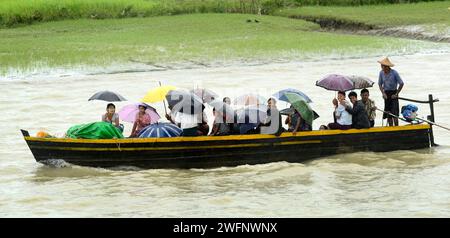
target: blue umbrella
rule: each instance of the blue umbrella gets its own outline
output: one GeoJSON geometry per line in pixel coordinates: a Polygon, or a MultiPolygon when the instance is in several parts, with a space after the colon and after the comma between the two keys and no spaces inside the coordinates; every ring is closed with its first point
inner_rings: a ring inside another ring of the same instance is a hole
{"type": "Polygon", "coordinates": [[[298,95],[303,98],[304,98],[307,103],[312,103],[312,100],[304,93],[296,89],[290,88],[285,89],[281,90],[274,94],[273,95],[276,99],[287,102],[289,102],[286,96],[284,95],[287,93],[293,93],[298,95]]]}
{"type": "Polygon", "coordinates": [[[169,123],[156,123],[148,126],[142,129],[140,133],[137,135],[141,138],[156,137],[158,138],[163,137],[176,137],[181,135],[182,131],[180,128],[173,124],[169,123]]]}

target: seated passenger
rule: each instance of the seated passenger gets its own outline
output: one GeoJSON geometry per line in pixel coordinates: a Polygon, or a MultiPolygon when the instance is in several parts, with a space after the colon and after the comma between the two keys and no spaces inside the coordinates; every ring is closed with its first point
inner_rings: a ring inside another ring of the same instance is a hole
{"type": "Polygon", "coordinates": [[[366,128],[370,128],[370,124],[368,116],[364,106],[364,103],[362,101],[358,101],[357,98],[357,94],[354,92],[350,92],[348,97],[353,105],[353,108],[351,105],[347,105],[343,104],[345,107],[346,105],[346,111],[352,114],[352,128],[361,129],[366,128]]]}
{"type": "Polygon", "coordinates": [[[369,119],[370,125],[370,127],[374,127],[375,123],[376,113],[377,106],[376,108],[375,103],[372,99],[369,98],[369,92],[367,89],[363,89],[362,91],[361,89],[361,100],[364,105],[369,119]]]}
{"type": "Polygon", "coordinates": [[[231,99],[228,97],[224,97],[223,100],[223,102],[227,104],[227,105],[231,105],[231,99]]]}
{"type": "Polygon", "coordinates": [[[282,126],[282,120],[281,115],[278,110],[276,105],[276,101],[273,97],[268,99],[267,117],[263,124],[261,122],[260,129],[260,133],[263,134],[272,134],[279,135],[285,130],[282,126]]]}
{"type": "Polygon", "coordinates": [[[351,129],[352,121],[352,115],[344,109],[348,106],[352,106],[349,102],[345,100],[345,92],[339,91],[338,94],[338,99],[333,99],[333,103],[335,108],[334,114],[336,118],[336,122],[335,122],[328,124],[328,128],[331,129],[339,129],[344,130],[351,129]]]}
{"type": "Polygon", "coordinates": [[[140,131],[147,126],[151,124],[151,119],[150,115],[145,112],[146,108],[147,109],[145,105],[141,104],[140,106],[139,104],[139,111],[136,115],[135,120],[131,133],[130,137],[137,137],[140,131]]]}
{"type": "MultiPolygon", "coordinates": [[[[301,116],[299,112],[298,111],[294,109],[294,114],[288,116],[288,117],[286,120],[286,122],[290,124],[289,125],[288,131],[293,133],[295,135],[297,131],[311,131],[312,129],[312,127],[308,124],[306,122],[301,116]]],[[[291,108],[293,108],[292,105],[291,108]]]]}
{"type": "Polygon", "coordinates": [[[210,134],[211,135],[219,136],[220,135],[229,135],[231,132],[230,126],[227,122],[226,124],[226,119],[224,115],[213,108],[213,113],[215,117],[215,118],[212,130],[210,134]]]}
{"type": "Polygon", "coordinates": [[[102,120],[103,122],[107,122],[113,124],[119,131],[123,132],[124,128],[125,127],[121,124],[120,123],[119,118],[119,114],[117,113],[115,113],[115,105],[112,103],[108,103],[106,109],[106,113],[102,115],[102,120]]]}
{"type": "Polygon", "coordinates": [[[199,122],[199,116],[197,115],[190,114],[186,113],[182,113],[178,112],[177,115],[177,119],[178,119],[180,123],[180,127],[183,131],[181,136],[199,136],[199,126],[198,128],[199,122]]]}
{"type": "Polygon", "coordinates": [[[239,135],[240,133],[240,123],[238,123],[238,117],[236,111],[234,111],[233,114],[233,123],[229,123],[231,130],[231,134],[235,135],[239,135]]]}
{"type": "Polygon", "coordinates": [[[198,124],[198,135],[201,136],[207,136],[209,132],[209,127],[207,117],[204,111],[204,107],[202,107],[202,113],[197,115],[199,123],[200,122],[202,122],[198,124]]]}

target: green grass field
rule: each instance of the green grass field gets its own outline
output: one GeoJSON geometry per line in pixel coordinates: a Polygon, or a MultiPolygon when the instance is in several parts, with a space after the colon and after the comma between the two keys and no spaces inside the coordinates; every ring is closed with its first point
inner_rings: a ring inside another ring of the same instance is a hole
{"type": "Polygon", "coordinates": [[[439,2],[432,2],[408,4],[395,4],[387,5],[365,6],[350,7],[324,6],[311,6],[278,10],[274,15],[285,16],[311,16],[321,18],[341,19],[353,22],[358,22],[376,26],[387,27],[400,26],[404,25],[437,24],[450,26],[450,1],[443,1],[439,2]]]}
{"type": "Polygon", "coordinates": [[[271,14],[278,8],[290,6],[319,5],[357,5],[389,3],[410,2],[416,2],[422,0],[0,0],[0,27],[9,27],[32,24],[32,23],[53,21],[69,19],[102,19],[157,16],[197,13],[252,13],[271,14]]]}
{"type": "Polygon", "coordinates": [[[310,31],[319,29],[318,25],[304,21],[280,17],[233,14],[194,14],[162,17],[96,20],[74,20],[45,23],[10,29],[0,29],[0,73],[4,75],[11,69],[20,70],[27,70],[44,67],[70,67],[82,65],[107,66],[116,63],[128,63],[132,60],[146,62],[167,63],[194,60],[205,62],[217,60],[221,61],[242,59],[260,61],[280,58],[294,60],[331,55],[336,57],[378,55],[411,52],[423,47],[434,48],[436,44],[391,38],[345,35],[310,31]],[[258,18],[259,24],[253,21],[258,18]],[[249,18],[252,22],[248,23],[249,18]]]}
{"type": "Polygon", "coordinates": [[[44,22],[68,19],[103,19],[159,16],[198,13],[256,13],[260,12],[265,13],[270,9],[281,6],[288,0],[257,0],[259,1],[241,0],[19,0],[0,0],[0,26],[7,27],[30,24],[37,22],[44,22]]]}

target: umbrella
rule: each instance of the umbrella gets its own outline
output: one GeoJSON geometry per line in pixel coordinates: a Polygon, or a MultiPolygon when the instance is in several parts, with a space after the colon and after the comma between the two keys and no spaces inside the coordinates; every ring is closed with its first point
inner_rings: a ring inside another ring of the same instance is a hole
{"type": "Polygon", "coordinates": [[[337,91],[347,91],[353,89],[354,89],[354,83],[347,77],[342,75],[332,74],[331,74],[316,82],[316,86],[322,87],[328,90],[337,91]]]}
{"type": "Polygon", "coordinates": [[[172,90],[167,93],[166,98],[170,107],[171,107],[173,111],[186,113],[193,114],[198,114],[203,112],[204,107],[202,99],[192,93],[179,90],[172,90]]]}
{"type": "Polygon", "coordinates": [[[267,107],[265,106],[258,106],[252,105],[254,106],[249,106],[241,109],[237,111],[237,122],[239,123],[243,123],[247,124],[250,123],[254,123],[258,124],[264,122],[267,116],[267,107]]]}
{"type": "MultiPolygon", "coordinates": [[[[295,109],[291,107],[290,108],[286,108],[281,110],[280,113],[281,115],[285,115],[287,116],[291,115],[295,113],[295,109]]],[[[315,120],[320,117],[317,112],[316,113],[313,109],[314,116],[314,120],[315,120]]]]}
{"type": "Polygon", "coordinates": [[[150,103],[159,102],[164,100],[168,92],[176,89],[176,87],[169,85],[165,85],[167,86],[161,86],[154,88],[147,92],[147,94],[143,97],[141,101],[144,102],[150,103]]]}
{"type": "Polygon", "coordinates": [[[371,87],[373,86],[374,82],[368,78],[363,76],[358,76],[352,75],[347,77],[354,83],[354,88],[352,89],[361,89],[371,87]]]}
{"type": "Polygon", "coordinates": [[[208,89],[197,88],[190,91],[192,93],[196,95],[202,99],[202,101],[207,103],[219,98],[218,94],[208,89]]]}
{"type": "Polygon", "coordinates": [[[312,122],[314,119],[314,113],[307,102],[301,97],[299,95],[292,93],[286,93],[286,96],[289,102],[300,114],[303,119],[304,119],[306,123],[312,126],[312,122]]]}
{"type": "Polygon", "coordinates": [[[245,94],[240,96],[236,98],[234,104],[237,105],[241,106],[258,105],[263,105],[265,104],[267,100],[263,97],[259,95],[250,93],[249,94],[245,94]]]}
{"type": "Polygon", "coordinates": [[[225,103],[220,100],[215,100],[208,103],[209,105],[215,108],[215,110],[221,113],[226,116],[226,122],[230,122],[229,123],[233,122],[235,113],[231,106],[225,103]]]}
{"type": "Polygon", "coordinates": [[[142,129],[138,135],[140,138],[157,137],[157,138],[164,137],[176,137],[181,135],[182,131],[180,128],[173,124],[169,123],[156,123],[148,126],[142,129]]]}
{"type": "Polygon", "coordinates": [[[101,91],[96,93],[88,99],[88,101],[95,100],[101,100],[110,102],[121,101],[128,101],[124,97],[117,93],[110,91],[101,91]]]}
{"type": "Polygon", "coordinates": [[[285,93],[293,93],[297,94],[302,97],[303,97],[306,102],[311,103],[312,101],[307,95],[300,91],[292,88],[287,88],[289,89],[285,89],[281,90],[271,96],[274,96],[276,99],[287,102],[288,101],[285,95],[285,93]]]}
{"type": "Polygon", "coordinates": [[[142,105],[146,107],[145,113],[149,115],[151,119],[151,123],[153,123],[157,122],[160,118],[159,114],[156,111],[156,109],[144,103],[133,103],[135,104],[130,104],[123,107],[118,113],[120,117],[121,120],[128,122],[134,123],[135,121],[136,115],[139,111],[139,106],[142,105]]]}

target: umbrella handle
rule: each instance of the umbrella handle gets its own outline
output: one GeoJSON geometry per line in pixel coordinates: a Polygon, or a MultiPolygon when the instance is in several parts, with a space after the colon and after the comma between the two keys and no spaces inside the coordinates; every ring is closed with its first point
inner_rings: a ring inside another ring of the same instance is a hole
{"type": "MultiPolygon", "coordinates": [[[[167,116],[167,112],[165,100],[164,98],[163,101],[165,113],[167,116]]],[[[162,86],[161,81],[157,81],[159,82],[159,86],[162,86]]]]}
{"type": "Polygon", "coordinates": [[[165,114],[167,114],[166,103],[165,104],[165,99],[163,100],[164,106],[165,114]]]}

